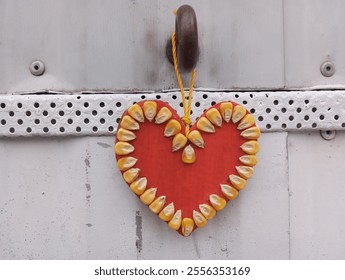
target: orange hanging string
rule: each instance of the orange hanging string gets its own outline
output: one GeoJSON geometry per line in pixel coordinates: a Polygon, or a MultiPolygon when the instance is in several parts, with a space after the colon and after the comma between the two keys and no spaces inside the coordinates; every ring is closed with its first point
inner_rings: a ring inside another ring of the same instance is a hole
{"type": "Polygon", "coordinates": [[[173,32],[171,40],[172,40],[172,51],[175,71],[178,83],[180,88],[184,113],[182,120],[185,124],[186,128],[185,132],[186,136],[188,136],[191,123],[192,123],[190,117],[192,102],[194,85],[196,73],[196,69],[193,69],[190,84],[188,98],[188,102],[186,105],[186,100],[187,98],[185,93],[184,88],[179,69],[178,68],[178,62],[176,50],[176,34],[177,33],[173,32]]]}

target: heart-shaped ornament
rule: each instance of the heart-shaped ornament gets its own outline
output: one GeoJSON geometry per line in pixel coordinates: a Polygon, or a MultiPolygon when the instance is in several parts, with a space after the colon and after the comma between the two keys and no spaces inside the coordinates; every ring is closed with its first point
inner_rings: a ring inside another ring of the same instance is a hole
{"type": "Polygon", "coordinates": [[[231,201],[237,197],[239,192],[244,189],[246,182],[253,174],[253,167],[257,161],[256,154],[259,149],[257,140],[260,135],[260,129],[256,126],[254,117],[242,106],[230,101],[218,103],[205,111],[191,128],[186,127],[183,121],[169,104],[161,101],[143,101],[131,106],[123,115],[119,124],[116,137],[115,150],[118,166],[131,190],[161,219],[166,222],[170,228],[176,230],[184,236],[188,236],[197,228],[202,227],[231,201]]]}

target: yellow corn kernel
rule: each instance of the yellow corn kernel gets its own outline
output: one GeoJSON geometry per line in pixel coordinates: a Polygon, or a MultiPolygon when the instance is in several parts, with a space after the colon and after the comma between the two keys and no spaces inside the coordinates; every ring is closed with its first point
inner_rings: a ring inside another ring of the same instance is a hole
{"type": "Polygon", "coordinates": [[[137,104],[133,104],[128,110],[128,113],[131,117],[137,121],[142,122],[144,122],[144,116],[142,108],[137,104]]]}
{"type": "Polygon", "coordinates": [[[172,143],[172,151],[174,152],[182,148],[186,145],[187,141],[187,137],[182,134],[183,133],[178,133],[178,134],[174,136],[172,143]]]}
{"type": "Polygon", "coordinates": [[[239,158],[240,162],[241,162],[246,165],[249,166],[253,167],[254,166],[257,164],[257,157],[254,155],[244,155],[239,158]]]}
{"type": "Polygon", "coordinates": [[[237,128],[239,130],[243,130],[248,128],[254,125],[255,124],[255,120],[253,116],[254,115],[248,114],[247,115],[243,117],[243,118],[240,122],[237,128]]]}
{"type": "Polygon", "coordinates": [[[169,228],[173,229],[174,230],[178,230],[180,228],[182,221],[182,210],[177,210],[174,215],[172,219],[170,220],[168,224],[169,228]]]}
{"type": "Polygon", "coordinates": [[[237,190],[241,190],[245,188],[246,184],[246,180],[239,176],[235,175],[231,175],[230,174],[229,179],[232,184],[237,190]]]}
{"type": "Polygon", "coordinates": [[[144,113],[145,117],[151,122],[154,118],[156,116],[157,110],[157,103],[153,101],[145,101],[143,105],[144,113]]]}
{"type": "Polygon", "coordinates": [[[126,155],[132,153],[134,150],[134,146],[126,142],[125,142],[120,141],[115,144],[115,153],[118,155],[126,155]]]}
{"type": "Polygon", "coordinates": [[[160,124],[165,122],[169,120],[172,116],[172,112],[166,107],[162,107],[157,114],[155,118],[155,122],[156,124],[160,124]]]}
{"type": "Polygon", "coordinates": [[[189,236],[192,232],[194,228],[194,221],[190,218],[184,218],[182,221],[182,233],[185,237],[189,236]]]}
{"type": "Polygon", "coordinates": [[[232,117],[232,122],[235,123],[236,123],[242,119],[246,114],[246,110],[243,106],[239,105],[238,105],[234,107],[232,117]]]}
{"type": "Polygon", "coordinates": [[[230,119],[231,120],[233,108],[233,104],[230,102],[224,102],[220,104],[220,111],[223,118],[225,122],[229,123],[230,119]]]}
{"type": "Polygon", "coordinates": [[[226,205],[226,200],[218,195],[216,194],[211,194],[209,198],[211,203],[214,208],[218,211],[222,210],[226,205]]]}
{"type": "Polygon", "coordinates": [[[203,139],[200,132],[198,130],[195,130],[191,131],[188,135],[188,137],[189,141],[190,141],[195,145],[200,148],[204,148],[205,144],[204,140],[203,139]]]}
{"type": "Polygon", "coordinates": [[[259,150],[259,143],[257,141],[253,140],[252,141],[248,141],[244,143],[241,145],[241,149],[246,153],[250,155],[255,155],[259,150]]]}
{"type": "Polygon", "coordinates": [[[258,139],[260,137],[261,133],[260,128],[256,126],[249,128],[243,131],[242,132],[240,135],[245,138],[247,139],[254,140],[258,139]]]}
{"type": "Polygon", "coordinates": [[[207,222],[207,220],[200,212],[193,210],[193,219],[196,225],[196,226],[200,228],[205,226],[207,222]]]}
{"type": "Polygon", "coordinates": [[[145,192],[140,196],[140,200],[145,204],[147,205],[151,204],[154,200],[156,195],[157,189],[158,188],[152,188],[145,190],[145,192]]]}
{"type": "Polygon", "coordinates": [[[189,145],[185,147],[182,154],[182,161],[185,163],[190,164],[195,162],[196,158],[195,152],[192,146],[190,145],[189,145]]]}
{"type": "Polygon", "coordinates": [[[135,194],[140,195],[144,192],[147,186],[147,178],[145,177],[143,177],[138,179],[132,183],[131,182],[130,188],[135,194]]]}
{"type": "Polygon", "coordinates": [[[223,184],[219,185],[221,186],[221,190],[223,194],[226,198],[230,200],[234,200],[238,195],[238,190],[235,188],[229,185],[223,184]]]}
{"type": "Polygon", "coordinates": [[[220,113],[216,108],[212,108],[206,112],[206,116],[209,121],[213,124],[219,127],[223,126],[222,125],[222,118],[220,113]]]}
{"type": "Polygon", "coordinates": [[[169,137],[173,136],[177,134],[181,131],[181,125],[177,120],[173,119],[169,120],[165,127],[164,134],[164,136],[169,137]]]}
{"type": "Polygon", "coordinates": [[[216,210],[211,206],[207,204],[201,204],[200,203],[199,208],[204,217],[209,220],[213,218],[215,216],[216,212],[216,210]]]}
{"type": "Polygon", "coordinates": [[[132,157],[128,156],[130,157],[123,157],[118,160],[117,163],[118,166],[121,171],[125,171],[134,166],[138,160],[136,158],[132,157]]]}
{"type": "Polygon", "coordinates": [[[163,220],[164,221],[168,222],[169,221],[173,218],[175,211],[174,203],[170,203],[165,207],[163,209],[159,214],[159,218],[163,220]]]}
{"type": "Polygon", "coordinates": [[[215,131],[215,129],[211,122],[205,117],[201,117],[197,122],[197,128],[202,131],[209,133],[214,133],[215,131]]]}
{"type": "Polygon", "coordinates": [[[163,208],[166,200],[166,196],[161,196],[159,197],[152,202],[149,206],[150,210],[156,214],[158,214],[163,208]]]}
{"type": "Polygon", "coordinates": [[[236,169],[239,174],[242,178],[247,179],[251,178],[254,172],[254,169],[252,167],[248,166],[236,166],[236,169]]]}
{"type": "Polygon", "coordinates": [[[123,117],[120,123],[120,126],[126,129],[131,130],[139,130],[140,128],[140,127],[139,123],[134,120],[133,118],[128,115],[127,115],[123,117]]]}
{"type": "Polygon", "coordinates": [[[131,131],[123,128],[119,128],[117,132],[117,139],[121,141],[130,141],[135,139],[136,137],[136,135],[131,131]]]}
{"type": "Polygon", "coordinates": [[[123,173],[123,177],[124,179],[128,184],[131,183],[138,178],[140,171],[140,169],[138,168],[132,168],[128,170],[123,173]]]}

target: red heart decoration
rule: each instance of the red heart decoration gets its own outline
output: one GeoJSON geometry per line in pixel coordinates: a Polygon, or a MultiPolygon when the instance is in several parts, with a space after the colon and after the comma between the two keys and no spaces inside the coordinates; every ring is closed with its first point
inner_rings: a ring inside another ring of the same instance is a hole
{"type": "MultiPolygon", "coordinates": [[[[189,235],[193,230],[206,224],[207,220],[212,218],[213,214],[223,208],[225,204],[235,198],[240,190],[244,188],[246,181],[252,174],[252,167],[257,163],[255,154],[258,150],[257,139],[260,133],[252,115],[240,105],[233,102],[222,102],[217,104],[205,111],[191,128],[188,135],[199,134],[191,131],[199,131],[204,143],[204,147],[198,147],[190,140],[177,151],[172,151],[173,139],[182,145],[186,139],[186,126],[173,108],[167,103],[160,101],[143,101],[134,105],[124,113],[118,127],[115,148],[118,165],[126,181],[131,188],[157,214],[167,222],[169,226],[185,236],[189,235]],[[185,149],[195,153],[195,163],[185,163],[182,159],[185,149]],[[172,133],[176,135],[178,132],[182,142],[177,141],[179,136],[163,136],[173,123],[181,128],[172,133]],[[209,205],[206,209],[204,204],[209,205]]],[[[196,142],[201,146],[200,142],[196,142]]]]}

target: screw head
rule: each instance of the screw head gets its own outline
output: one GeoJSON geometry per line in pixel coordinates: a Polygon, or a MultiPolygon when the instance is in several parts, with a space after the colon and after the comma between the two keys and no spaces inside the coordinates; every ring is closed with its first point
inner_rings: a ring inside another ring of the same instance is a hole
{"type": "Polygon", "coordinates": [[[320,70],[323,76],[328,77],[330,77],[334,75],[335,71],[335,67],[333,63],[329,61],[324,62],[321,66],[320,69],[320,70]]]}
{"type": "Polygon", "coordinates": [[[319,132],[321,133],[320,134],[323,139],[328,141],[334,139],[336,136],[336,131],[334,130],[323,130],[319,132]]]}
{"type": "Polygon", "coordinates": [[[36,60],[38,61],[33,61],[30,66],[29,68],[31,73],[36,76],[39,76],[43,74],[45,70],[45,67],[42,61],[36,60]]]}

